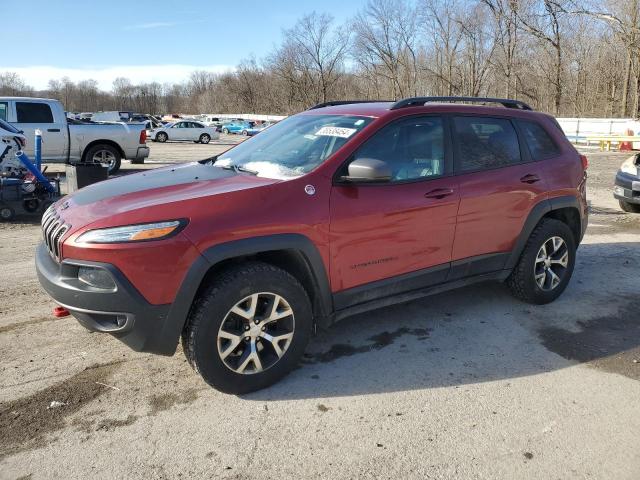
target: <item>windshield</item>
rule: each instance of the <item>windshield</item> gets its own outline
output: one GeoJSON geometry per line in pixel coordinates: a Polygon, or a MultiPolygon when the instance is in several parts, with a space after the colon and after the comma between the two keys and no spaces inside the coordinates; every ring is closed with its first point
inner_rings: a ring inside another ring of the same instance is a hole
{"type": "Polygon", "coordinates": [[[234,166],[254,171],[260,176],[279,179],[289,179],[301,176],[311,171],[339,149],[355,134],[371,122],[371,118],[355,116],[335,115],[297,115],[286,119],[266,129],[258,135],[221,154],[215,165],[222,167],[234,166]]]}

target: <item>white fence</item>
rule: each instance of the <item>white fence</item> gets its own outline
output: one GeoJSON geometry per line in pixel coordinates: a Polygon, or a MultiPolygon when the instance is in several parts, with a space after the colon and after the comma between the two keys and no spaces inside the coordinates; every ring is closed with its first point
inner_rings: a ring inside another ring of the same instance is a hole
{"type": "MultiPolygon", "coordinates": [[[[630,118],[625,119],[601,118],[557,118],[558,121],[565,133],[568,139],[574,143],[586,143],[588,137],[602,135],[627,135],[630,131],[634,135],[640,135],[640,122],[630,118]]],[[[634,149],[640,148],[640,142],[633,142],[634,149]]]]}

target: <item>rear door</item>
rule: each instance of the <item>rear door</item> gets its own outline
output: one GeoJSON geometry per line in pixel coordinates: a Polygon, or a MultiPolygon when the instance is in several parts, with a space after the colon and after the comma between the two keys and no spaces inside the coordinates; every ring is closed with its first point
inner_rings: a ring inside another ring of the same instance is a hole
{"type": "Polygon", "coordinates": [[[68,137],[65,119],[55,119],[51,108],[48,103],[33,101],[15,101],[15,120],[14,124],[18,129],[23,131],[27,139],[27,144],[25,151],[30,158],[33,159],[35,138],[35,130],[39,128],[42,132],[42,157],[43,161],[66,161],[66,154],[68,137]]]}
{"type": "Polygon", "coordinates": [[[449,268],[459,197],[456,179],[450,175],[452,158],[450,151],[445,118],[436,116],[420,116],[396,121],[380,130],[361,147],[338,173],[337,178],[346,173],[348,163],[358,158],[374,158],[387,162],[392,170],[392,181],[377,184],[363,183],[335,183],[332,189],[330,205],[331,257],[331,282],[333,291],[337,291],[335,300],[337,309],[378,296],[384,296],[444,281],[449,268]]]}
{"type": "Polygon", "coordinates": [[[543,199],[546,191],[540,162],[533,162],[517,132],[514,123],[508,118],[477,116],[454,116],[452,120],[455,158],[455,172],[459,181],[460,201],[452,258],[453,262],[449,279],[453,279],[502,269],[509,254],[514,245],[533,206],[543,199]]]}

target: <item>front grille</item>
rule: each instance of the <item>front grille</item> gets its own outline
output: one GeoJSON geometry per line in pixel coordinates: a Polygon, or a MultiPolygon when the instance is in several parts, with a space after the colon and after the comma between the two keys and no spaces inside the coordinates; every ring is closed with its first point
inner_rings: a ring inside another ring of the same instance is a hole
{"type": "Polygon", "coordinates": [[[70,225],[65,224],[61,218],[57,214],[54,208],[50,207],[43,215],[41,223],[44,243],[52,257],[57,261],[61,260],[61,240],[63,236],[69,229],[70,225]]]}

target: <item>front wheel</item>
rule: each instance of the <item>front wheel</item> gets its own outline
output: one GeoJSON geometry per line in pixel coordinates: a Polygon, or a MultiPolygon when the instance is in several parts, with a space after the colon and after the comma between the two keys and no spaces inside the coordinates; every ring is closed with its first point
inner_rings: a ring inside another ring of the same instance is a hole
{"type": "Polygon", "coordinates": [[[295,277],[280,268],[261,262],[251,262],[231,268],[216,278],[203,292],[193,305],[182,339],[184,351],[190,363],[209,385],[225,393],[242,394],[261,389],[273,384],[295,368],[303,354],[312,332],[312,312],[310,302],[305,290],[295,277]]]}
{"type": "Polygon", "coordinates": [[[229,134],[229,130],[227,128],[223,128],[222,131],[223,134],[229,134]]]}
{"type": "Polygon", "coordinates": [[[528,303],[537,304],[545,304],[551,302],[560,296],[567,286],[572,274],[575,265],[576,247],[574,236],[570,228],[564,223],[554,219],[544,218],[534,230],[527,243],[516,266],[507,280],[507,284],[515,297],[528,303]]]}
{"type": "Polygon", "coordinates": [[[209,143],[211,139],[210,135],[206,134],[202,134],[199,138],[199,142],[203,144],[207,144],[209,143]]]}
{"type": "Polygon", "coordinates": [[[619,204],[621,209],[626,212],[633,213],[640,213],[640,205],[637,204],[633,204],[622,200],[619,200],[619,204]]]}

